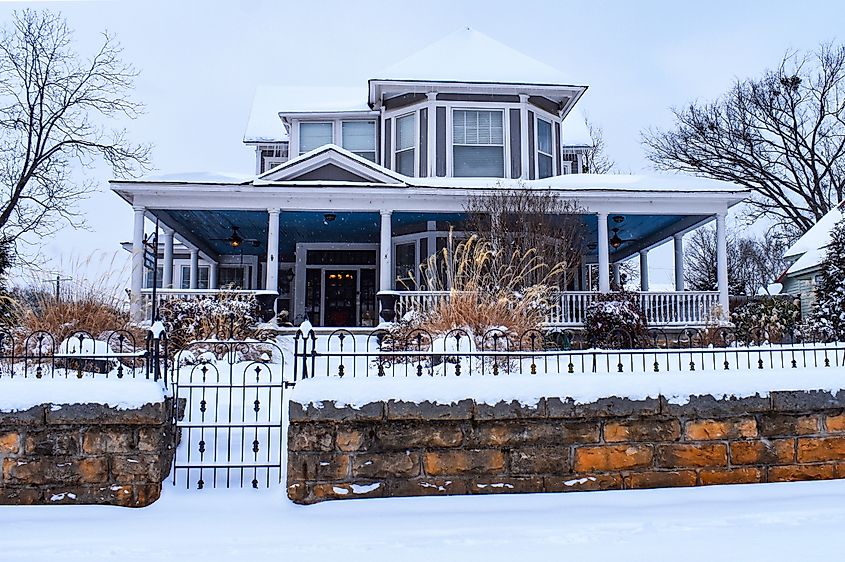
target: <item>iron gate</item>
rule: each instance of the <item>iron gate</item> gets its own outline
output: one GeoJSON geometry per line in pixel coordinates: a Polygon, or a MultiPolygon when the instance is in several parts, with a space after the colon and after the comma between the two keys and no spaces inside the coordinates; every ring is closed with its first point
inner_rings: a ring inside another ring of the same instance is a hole
{"type": "Polygon", "coordinates": [[[281,349],[273,343],[252,341],[218,340],[193,341],[172,357],[170,378],[178,409],[184,408],[184,415],[174,421],[180,439],[173,465],[173,484],[200,489],[207,487],[269,487],[280,482],[282,475],[284,390],[289,384],[284,381],[284,359],[281,349]]]}

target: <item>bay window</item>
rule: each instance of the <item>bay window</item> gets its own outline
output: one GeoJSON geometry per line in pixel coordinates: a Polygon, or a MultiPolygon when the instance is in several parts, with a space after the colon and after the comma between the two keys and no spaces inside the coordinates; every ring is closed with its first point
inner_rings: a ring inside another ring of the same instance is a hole
{"type": "Polygon", "coordinates": [[[341,125],[341,144],[343,148],[360,156],[374,162],[376,161],[375,134],[375,122],[371,121],[344,121],[341,125]]]}
{"type": "Polygon", "coordinates": [[[553,166],[552,127],[551,122],[537,118],[537,178],[546,178],[553,175],[553,166]]]}
{"type": "Polygon", "coordinates": [[[299,123],[299,153],[300,155],[333,142],[333,124],[330,122],[321,122],[317,123],[299,123]]]}
{"type": "Polygon", "coordinates": [[[504,140],[503,113],[498,110],[454,110],[452,118],[453,172],[454,177],[504,177],[504,140]]]}
{"type": "Polygon", "coordinates": [[[408,176],[415,176],[415,149],[416,127],[415,114],[409,114],[396,119],[396,133],[395,170],[399,173],[408,176]]]}

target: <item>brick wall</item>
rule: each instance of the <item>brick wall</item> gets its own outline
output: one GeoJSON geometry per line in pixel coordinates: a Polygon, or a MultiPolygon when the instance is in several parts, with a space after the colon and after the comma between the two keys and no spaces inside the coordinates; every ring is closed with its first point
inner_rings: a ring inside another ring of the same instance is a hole
{"type": "Polygon", "coordinates": [[[294,502],[309,504],[331,499],[462,494],[576,491],[845,478],[845,390],[834,396],[826,392],[774,392],[766,398],[716,399],[710,396],[692,397],[686,405],[671,404],[664,398],[638,400],[609,398],[585,405],[557,398],[542,399],[534,409],[506,402],[491,406],[467,400],[451,405],[377,402],[355,409],[324,401],[322,409],[291,403],[288,439],[288,495],[294,502]]]}
{"type": "Polygon", "coordinates": [[[160,496],[162,481],[170,470],[174,448],[169,400],[158,404],[149,404],[139,409],[119,410],[98,404],[42,405],[20,412],[8,413],[0,412],[0,463],[2,470],[0,481],[0,504],[104,504],[139,507],[151,504],[160,496]]]}

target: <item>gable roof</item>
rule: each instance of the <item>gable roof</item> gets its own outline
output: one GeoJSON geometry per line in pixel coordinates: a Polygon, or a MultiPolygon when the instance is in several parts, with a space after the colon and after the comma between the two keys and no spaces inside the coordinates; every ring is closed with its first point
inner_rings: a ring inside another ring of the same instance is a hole
{"type": "Polygon", "coordinates": [[[557,69],[530,57],[474,29],[467,27],[450,34],[377,73],[376,80],[497,83],[566,85],[571,83],[568,77],[557,69]]]}
{"type": "Polygon", "coordinates": [[[820,266],[827,255],[827,247],[831,241],[831,231],[845,216],[845,200],[827,213],[795,242],[784,254],[784,260],[795,260],[789,266],[783,275],[799,273],[820,266]]]}
{"type": "MultiPolygon", "coordinates": [[[[351,183],[373,183],[405,186],[408,178],[372,162],[360,156],[333,144],[328,144],[313,150],[281,164],[263,173],[253,181],[253,185],[291,181],[296,181],[300,177],[325,167],[332,170],[339,169],[362,179],[351,183]]],[[[306,181],[318,181],[322,183],[350,183],[350,180],[319,180],[315,178],[310,178],[306,181]]]]}

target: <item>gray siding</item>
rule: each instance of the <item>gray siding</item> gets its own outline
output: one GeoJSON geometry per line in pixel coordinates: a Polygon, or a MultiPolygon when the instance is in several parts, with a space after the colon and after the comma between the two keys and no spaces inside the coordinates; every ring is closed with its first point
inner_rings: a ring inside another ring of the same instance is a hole
{"type": "Polygon", "coordinates": [[[561,151],[560,136],[561,128],[559,122],[555,121],[554,124],[554,129],[553,148],[555,156],[555,162],[557,173],[561,175],[561,151]]]}
{"type": "Polygon", "coordinates": [[[436,107],[436,175],[439,177],[445,177],[446,175],[446,124],[446,107],[436,107]]]}
{"type": "Polygon", "coordinates": [[[522,173],[521,166],[521,130],[520,109],[509,109],[510,131],[511,170],[511,177],[516,178],[520,177],[522,173]]]}
{"type": "Polygon", "coordinates": [[[535,179],[535,163],[534,158],[535,152],[534,139],[535,117],[535,113],[531,111],[528,111],[528,160],[529,164],[528,177],[530,179],[535,179]]]}
{"type": "Polygon", "coordinates": [[[298,180],[313,180],[340,181],[366,182],[371,180],[361,177],[333,164],[328,164],[308,172],[297,177],[298,180]]]}
{"type": "Polygon", "coordinates": [[[528,100],[530,104],[531,104],[549,113],[557,114],[560,108],[557,103],[547,98],[540,96],[530,96],[528,100]]]}
{"type": "Polygon", "coordinates": [[[385,119],[385,126],[384,128],[385,132],[384,153],[382,158],[384,167],[391,169],[392,141],[392,119],[389,118],[385,119]]]}
{"type": "Polygon", "coordinates": [[[422,108],[419,113],[419,129],[420,133],[419,142],[420,146],[419,159],[419,177],[426,177],[428,174],[428,141],[427,137],[428,131],[428,121],[427,110],[426,108],[422,108]]]}
{"type": "Polygon", "coordinates": [[[383,104],[386,109],[394,109],[408,106],[427,99],[426,94],[410,93],[385,99],[383,104]]]}

